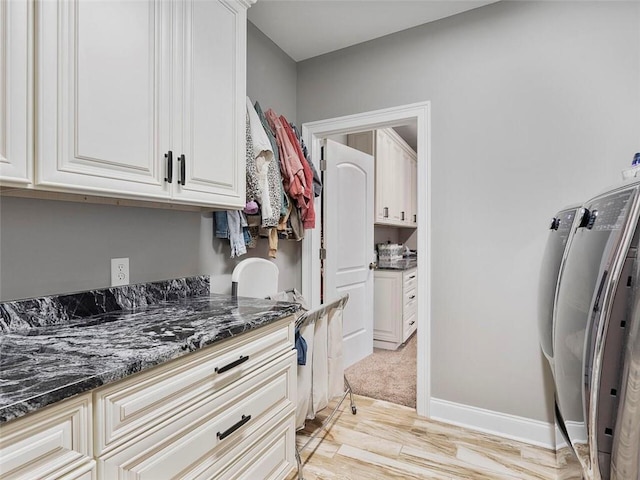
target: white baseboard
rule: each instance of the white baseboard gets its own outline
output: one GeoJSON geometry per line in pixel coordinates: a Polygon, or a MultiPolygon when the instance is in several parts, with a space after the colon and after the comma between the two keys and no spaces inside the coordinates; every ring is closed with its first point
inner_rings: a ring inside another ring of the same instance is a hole
{"type": "Polygon", "coordinates": [[[432,419],[499,436],[542,447],[556,449],[555,430],[555,425],[545,422],[470,406],[439,399],[431,398],[430,405],[430,415],[432,419]]]}

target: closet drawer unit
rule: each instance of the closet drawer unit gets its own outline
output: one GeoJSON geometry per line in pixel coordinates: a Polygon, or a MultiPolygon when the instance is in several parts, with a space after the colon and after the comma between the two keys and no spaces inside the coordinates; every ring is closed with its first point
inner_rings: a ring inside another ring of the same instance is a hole
{"type": "Polygon", "coordinates": [[[96,415],[95,428],[96,455],[101,455],[161,423],[170,420],[178,409],[184,409],[233,383],[266,364],[270,360],[292,350],[294,343],[293,324],[289,318],[211,347],[133,376],[125,380],[94,391],[94,398],[96,415]]]}
{"type": "Polygon", "coordinates": [[[234,480],[239,479],[252,480],[256,479],[273,480],[286,478],[289,473],[295,469],[295,412],[291,410],[275,417],[256,433],[255,437],[238,445],[204,471],[194,472],[194,475],[186,475],[187,479],[207,480],[211,479],[222,480],[234,480]]]}
{"type": "Polygon", "coordinates": [[[417,288],[417,270],[418,269],[414,268],[403,273],[403,279],[404,291],[406,292],[413,289],[417,288]]]}
{"type": "Polygon", "coordinates": [[[91,395],[87,394],[63,402],[8,423],[0,427],[0,478],[6,480],[61,479],[86,478],[81,475],[91,470],[93,460],[92,456],[91,403],[91,395]]]}
{"type": "Polygon", "coordinates": [[[416,308],[417,298],[417,291],[415,287],[408,291],[405,287],[403,297],[404,301],[403,306],[405,314],[406,316],[406,312],[416,308]]]}
{"type": "Polygon", "coordinates": [[[412,333],[416,330],[417,326],[417,316],[414,311],[414,314],[405,318],[403,328],[403,342],[407,340],[412,333]]]}
{"type": "Polygon", "coordinates": [[[397,349],[416,328],[417,314],[417,268],[405,271],[377,270],[374,275],[374,289],[375,293],[374,314],[374,347],[391,350],[397,349]]]}
{"type": "Polygon", "coordinates": [[[166,478],[199,478],[198,473],[215,464],[226,465],[228,452],[240,444],[254,445],[259,432],[274,418],[282,419],[285,415],[294,415],[296,354],[292,349],[288,354],[282,355],[275,361],[257,370],[220,392],[211,392],[210,397],[174,413],[173,417],[157,427],[141,433],[132,441],[106,454],[99,459],[99,478],[105,479],[122,478],[136,478],[140,480],[166,478]]]}

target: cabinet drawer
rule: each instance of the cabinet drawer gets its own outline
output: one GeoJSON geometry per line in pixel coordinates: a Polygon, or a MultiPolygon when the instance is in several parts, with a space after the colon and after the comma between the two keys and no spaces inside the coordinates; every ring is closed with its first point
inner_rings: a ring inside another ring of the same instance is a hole
{"type": "Polygon", "coordinates": [[[243,442],[214,464],[193,476],[187,475],[185,479],[204,480],[253,480],[257,479],[270,480],[284,479],[295,467],[295,422],[294,409],[275,418],[262,428],[250,442],[243,442]]]}
{"type": "Polygon", "coordinates": [[[97,472],[95,459],[91,461],[91,462],[79,468],[75,469],[67,474],[60,477],[56,477],[56,480],[97,480],[97,472]]]}
{"type": "Polygon", "coordinates": [[[28,480],[38,479],[81,478],[72,475],[72,471],[84,463],[92,460],[91,401],[90,393],[61,403],[4,425],[0,430],[0,478],[7,480],[23,479],[28,480]]]}
{"type": "Polygon", "coordinates": [[[259,368],[275,357],[292,349],[294,335],[291,320],[285,320],[256,330],[189,356],[131,377],[125,381],[99,389],[94,393],[96,416],[96,454],[100,455],[172,417],[176,409],[184,408],[218,391],[247,374],[259,368]]]}
{"type": "Polygon", "coordinates": [[[416,330],[417,326],[417,316],[415,312],[410,316],[409,316],[404,320],[403,325],[403,342],[416,330]]]}
{"type": "Polygon", "coordinates": [[[271,419],[284,411],[294,412],[296,353],[292,350],[278,360],[249,374],[244,378],[220,392],[211,392],[210,397],[175,413],[174,417],[162,425],[141,434],[131,442],[103,456],[99,461],[100,478],[107,479],[127,477],[142,480],[194,478],[189,472],[201,470],[202,464],[214,464],[237,444],[244,442],[255,442],[255,432],[271,419]]]}
{"type": "Polygon", "coordinates": [[[415,289],[417,285],[417,268],[407,272],[404,272],[403,277],[403,284],[405,292],[412,289],[415,289]]]}
{"type": "Polygon", "coordinates": [[[413,287],[410,291],[405,289],[403,297],[403,307],[405,312],[408,310],[414,309],[417,302],[417,290],[413,287]]]}

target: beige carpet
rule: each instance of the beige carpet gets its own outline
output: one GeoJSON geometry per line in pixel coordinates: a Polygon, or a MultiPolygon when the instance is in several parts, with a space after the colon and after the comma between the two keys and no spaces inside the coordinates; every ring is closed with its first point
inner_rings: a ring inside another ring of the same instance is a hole
{"type": "Polygon", "coordinates": [[[416,337],[414,333],[409,340],[395,351],[375,349],[373,354],[346,369],[345,374],[355,394],[416,408],[416,365],[417,343],[416,337]]]}

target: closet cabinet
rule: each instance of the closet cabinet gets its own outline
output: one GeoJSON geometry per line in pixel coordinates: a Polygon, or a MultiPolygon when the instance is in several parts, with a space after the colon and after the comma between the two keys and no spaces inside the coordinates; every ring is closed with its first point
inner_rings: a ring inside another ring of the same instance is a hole
{"type": "Polygon", "coordinates": [[[372,131],[348,135],[348,145],[371,155],[375,156],[375,175],[376,179],[375,200],[375,224],[405,227],[417,227],[417,155],[397,133],[391,127],[372,131]]]}
{"type": "Polygon", "coordinates": [[[33,3],[25,1],[1,1],[0,6],[0,186],[26,186],[33,182],[33,133],[32,129],[33,87],[33,3]]]}
{"type": "Polygon", "coordinates": [[[38,1],[37,64],[38,82],[36,187],[50,190],[85,193],[126,198],[140,198],[188,204],[234,208],[243,206],[245,199],[245,140],[246,10],[252,0],[152,0],[130,1],[125,0],[67,1],[38,1]]]}
{"type": "Polygon", "coordinates": [[[404,271],[376,270],[374,276],[374,292],[375,297],[374,310],[374,347],[384,349],[395,350],[410,337],[417,327],[417,268],[404,271]]]}

